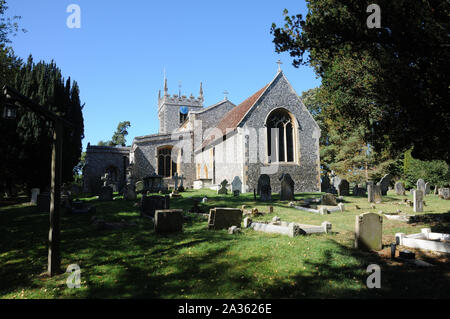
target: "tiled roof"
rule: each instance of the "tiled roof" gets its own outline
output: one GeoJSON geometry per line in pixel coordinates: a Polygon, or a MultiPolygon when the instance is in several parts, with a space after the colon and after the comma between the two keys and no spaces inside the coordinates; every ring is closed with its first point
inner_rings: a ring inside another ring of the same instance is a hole
{"type": "MultiPolygon", "coordinates": [[[[216,127],[221,131],[224,136],[227,129],[235,129],[247,113],[255,103],[261,96],[269,85],[270,83],[261,89],[228,112],[222,119],[216,127]]],[[[208,145],[218,138],[220,137],[211,136],[211,138],[203,142],[202,147],[204,147],[208,145]]]]}

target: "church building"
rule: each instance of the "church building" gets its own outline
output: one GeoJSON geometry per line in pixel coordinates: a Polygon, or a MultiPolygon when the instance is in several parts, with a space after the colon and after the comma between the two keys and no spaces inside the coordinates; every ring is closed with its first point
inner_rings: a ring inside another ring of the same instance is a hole
{"type": "Polygon", "coordinates": [[[131,147],[109,147],[88,145],[86,153],[86,164],[83,172],[84,182],[84,191],[94,193],[100,189],[102,176],[108,172],[119,190],[125,185],[128,173],[135,182],[153,174],[163,176],[163,183],[168,187],[174,184],[173,177],[177,174],[184,177],[184,186],[190,188],[216,187],[225,179],[229,183],[238,179],[241,192],[253,192],[257,187],[259,175],[265,174],[269,175],[273,193],[280,190],[280,178],[283,173],[288,173],[295,183],[295,192],[307,192],[320,191],[319,127],[280,68],[272,80],[237,106],[227,99],[205,108],[202,84],[198,97],[191,96],[169,95],[168,90],[167,79],[164,80],[164,92],[158,96],[159,133],[134,138],[131,147]]]}

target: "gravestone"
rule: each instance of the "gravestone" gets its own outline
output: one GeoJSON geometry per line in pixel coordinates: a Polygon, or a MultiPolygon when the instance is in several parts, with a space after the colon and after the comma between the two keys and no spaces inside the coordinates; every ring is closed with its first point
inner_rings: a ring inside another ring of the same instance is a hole
{"type": "Polygon", "coordinates": [[[31,198],[30,202],[34,204],[37,204],[37,197],[40,193],[40,189],[38,188],[35,188],[31,189],[31,198]]]}
{"type": "Polygon", "coordinates": [[[270,187],[270,179],[269,175],[265,174],[261,174],[258,179],[257,187],[257,191],[256,194],[259,195],[261,194],[261,189],[263,185],[269,185],[270,187]]]}
{"type": "Polygon", "coordinates": [[[49,212],[50,210],[50,194],[48,193],[44,193],[37,195],[37,199],[36,203],[37,203],[38,212],[49,212]]]}
{"type": "Polygon", "coordinates": [[[390,182],[392,178],[392,176],[391,174],[387,174],[385,175],[384,175],[378,184],[380,185],[381,189],[381,195],[387,195],[388,187],[389,189],[390,182]]]}
{"type": "Polygon", "coordinates": [[[294,200],[294,182],[289,174],[282,174],[281,179],[280,200],[294,200]]]}
{"type": "Polygon", "coordinates": [[[439,197],[442,199],[446,200],[450,200],[450,188],[440,188],[439,191],[439,197]]]}
{"type": "Polygon", "coordinates": [[[238,192],[238,196],[241,192],[242,194],[242,182],[240,178],[241,177],[235,176],[231,184],[231,190],[234,195],[237,190],[238,192]]]}
{"type": "Polygon", "coordinates": [[[144,177],[142,181],[143,184],[138,186],[137,182],[136,185],[136,192],[141,193],[147,193],[145,192],[155,193],[163,190],[163,176],[159,175],[150,175],[145,177],[144,177]]]}
{"type": "Polygon", "coordinates": [[[165,209],[161,210],[157,209],[154,214],[154,229],[156,233],[180,232],[182,231],[183,215],[182,217],[183,209],[165,209]]]}
{"type": "Polygon", "coordinates": [[[137,197],[136,192],[132,184],[128,184],[125,186],[124,193],[124,199],[129,200],[136,200],[137,197]]]}
{"type": "Polygon", "coordinates": [[[418,190],[422,190],[423,194],[425,194],[425,181],[422,179],[418,179],[416,185],[416,189],[418,190]]]}
{"type": "Polygon", "coordinates": [[[338,196],[349,196],[349,182],[347,180],[343,179],[339,182],[337,189],[338,191],[338,196]]]}
{"type": "Polygon", "coordinates": [[[139,181],[135,183],[135,189],[136,193],[143,193],[144,191],[144,183],[143,181],[139,181]]]}
{"type": "Polygon", "coordinates": [[[328,193],[321,196],[321,203],[322,205],[331,206],[336,206],[337,204],[335,196],[332,194],[328,193]]]}
{"type": "Polygon", "coordinates": [[[241,227],[242,217],[243,213],[241,209],[229,208],[223,208],[217,207],[210,210],[208,221],[208,228],[217,230],[220,229],[227,229],[232,226],[241,227]]]}
{"type": "Polygon", "coordinates": [[[364,213],[356,217],[355,228],[355,247],[360,249],[381,250],[382,248],[382,227],[383,217],[377,214],[373,213],[364,213]]]}
{"type": "Polygon", "coordinates": [[[112,201],[113,199],[113,188],[110,186],[102,186],[100,190],[99,199],[101,201],[112,201]]]}
{"type": "Polygon", "coordinates": [[[429,182],[428,182],[426,183],[425,184],[425,191],[424,195],[426,195],[430,194],[431,188],[431,186],[429,182]]]}
{"type": "Polygon", "coordinates": [[[221,194],[225,195],[227,194],[227,190],[226,185],[227,187],[228,182],[227,180],[223,180],[220,184],[220,188],[217,190],[217,194],[221,194]]]}
{"type": "Polygon", "coordinates": [[[365,196],[366,194],[366,190],[358,185],[355,185],[352,190],[353,197],[354,196],[365,196]]]}
{"type": "Polygon", "coordinates": [[[261,189],[260,198],[261,201],[270,201],[272,200],[271,195],[271,186],[269,185],[262,185],[261,189]]]}
{"type": "Polygon", "coordinates": [[[402,182],[396,182],[394,187],[397,195],[405,195],[405,188],[402,182]]]}
{"type": "Polygon", "coordinates": [[[140,206],[141,216],[148,216],[153,217],[156,210],[165,210],[170,209],[170,200],[169,196],[156,196],[158,195],[149,196],[143,195],[140,201],[140,206]]]}
{"type": "Polygon", "coordinates": [[[380,185],[374,185],[374,182],[370,181],[369,183],[368,181],[368,201],[371,203],[380,203],[382,202],[381,187],[380,185]]]}
{"type": "Polygon", "coordinates": [[[324,192],[328,192],[329,190],[331,185],[330,184],[330,180],[328,176],[329,175],[324,175],[322,178],[321,187],[321,191],[324,192]]]}
{"type": "Polygon", "coordinates": [[[434,195],[438,195],[438,189],[439,189],[438,185],[435,185],[434,191],[434,195]]]}
{"type": "Polygon", "coordinates": [[[335,171],[332,171],[331,174],[331,186],[332,186],[337,190],[340,183],[342,179],[333,172],[335,171]]]}
{"type": "Polygon", "coordinates": [[[416,190],[411,190],[411,191],[413,195],[413,211],[416,212],[423,212],[423,201],[424,193],[423,191],[418,189],[416,190]]]}

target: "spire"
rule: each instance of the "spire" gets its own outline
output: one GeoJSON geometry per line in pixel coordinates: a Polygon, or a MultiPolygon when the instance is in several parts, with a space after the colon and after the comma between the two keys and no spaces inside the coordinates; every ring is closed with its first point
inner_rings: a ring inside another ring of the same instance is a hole
{"type": "Polygon", "coordinates": [[[202,82],[200,84],[200,91],[199,98],[202,99],[203,99],[203,95],[202,82]]]}

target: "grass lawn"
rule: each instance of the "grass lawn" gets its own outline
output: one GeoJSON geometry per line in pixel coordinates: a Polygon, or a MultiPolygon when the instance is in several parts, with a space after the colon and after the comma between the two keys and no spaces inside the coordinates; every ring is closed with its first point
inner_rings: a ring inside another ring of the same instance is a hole
{"type": "MultiPolygon", "coordinates": [[[[395,232],[418,233],[423,227],[431,227],[433,231],[450,233],[450,201],[445,201],[432,194],[425,197],[426,204],[423,215],[443,214],[439,224],[429,219],[411,224],[383,219],[383,242],[386,246],[381,252],[363,252],[353,248],[355,216],[367,211],[395,212],[397,208],[412,213],[412,207],[392,204],[404,198],[391,192],[373,210],[365,197],[345,197],[347,211],[322,216],[289,208],[287,202],[277,201],[278,195],[273,195],[274,203],[254,202],[252,194],[218,196],[211,190],[189,190],[181,194],[183,198],[171,199],[171,208],[183,208],[190,220],[186,222],[182,233],[156,236],[151,220],[140,217],[134,202],[128,202],[119,197],[110,202],[98,202],[95,197],[83,198],[96,206],[96,215],[108,221],[136,222],[137,226],[122,230],[98,230],[90,224],[92,215],[63,215],[61,219],[61,247],[63,272],[69,264],[78,264],[81,268],[81,289],[69,289],[66,284],[67,272],[49,279],[45,275],[47,259],[48,213],[38,213],[35,206],[23,203],[0,207],[0,298],[381,298],[448,298],[450,294],[450,267],[448,254],[414,250],[417,258],[436,265],[431,268],[422,268],[389,260],[389,244],[395,242],[395,232]],[[276,215],[285,221],[319,225],[326,220],[333,224],[333,233],[290,238],[286,236],[256,232],[247,228],[239,235],[229,235],[226,230],[219,231],[207,230],[207,220],[200,215],[186,213],[192,205],[192,197],[202,198],[205,194],[209,197],[208,203],[199,205],[207,212],[212,207],[256,207],[259,211],[268,212],[268,206],[273,205],[274,213],[256,218],[269,221],[276,215]],[[370,263],[381,266],[381,289],[370,289],[366,287],[367,267],[370,263]],[[362,209],[355,209],[355,203],[362,209]]],[[[296,199],[320,195],[320,193],[296,194],[296,199]]]]}

